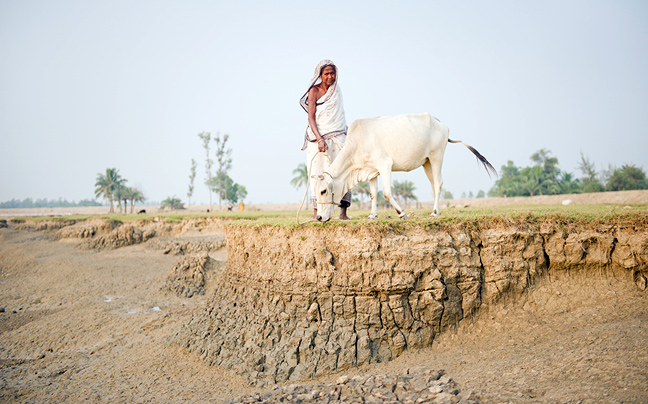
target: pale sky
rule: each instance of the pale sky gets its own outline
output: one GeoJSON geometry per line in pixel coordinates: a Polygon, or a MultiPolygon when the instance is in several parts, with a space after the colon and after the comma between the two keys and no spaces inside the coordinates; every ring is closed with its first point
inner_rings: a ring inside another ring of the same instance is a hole
{"type": "MultiPolygon", "coordinates": [[[[198,132],[228,133],[233,154],[232,180],[247,187],[247,203],[300,203],[304,190],[291,187],[292,170],[307,159],[300,150],[308,117],[298,103],[319,60],[329,58],[337,64],[348,124],[357,118],[427,112],[449,125],[451,138],[463,140],[478,149],[498,169],[512,159],[518,167],[530,165],[529,156],[544,147],[560,160],[560,168],[576,174],[581,151],[601,169],[631,162],[648,171],[648,1],[324,1],[67,1],[0,0],[0,202],[14,198],[93,199],[96,176],[112,166],[154,202],[174,195],[186,201],[192,157],[199,163],[193,202],[209,203],[205,181],[204,153],[198,132]]],[[[487,191],[495,184],[463,145],[449,144],[443,168],[444,187],[458,197],[463,193],[487,191]]],[[[417,198],[426,202],[434,198],[422,168],[412,172],[395,175],[394,179],[415,181],[417,198]]]]}

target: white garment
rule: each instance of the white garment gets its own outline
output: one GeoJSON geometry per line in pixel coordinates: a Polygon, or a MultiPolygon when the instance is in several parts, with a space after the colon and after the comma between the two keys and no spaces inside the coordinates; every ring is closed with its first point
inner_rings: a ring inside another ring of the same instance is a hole
{"type": "MultiPolygon", "coordinates": [[[[347,128],[343,105],[342,95],[339,86],[335,86],[335,91],[330,95],[328,100],[320,105],[319,102],[316,108],[315,116],[318,130],[321,136],[327,140],[340,135],[346,135],[347,128]]],[[[306,143],[317,143],[316,137],[309,124],[306,130],[305,142],[302,150],[306,149],[306,143]]],[[[325,98],[329,94],[327,93],[320,100],[325,98]]]]}
{"type": "MultiPolygon", "coordinates": [[[[316,100],[315,120],[320,134],[327,144],[329,153],[319,153],[317,140],[309,124],[306,130],[304,142],[302,150],[307,150],[307,164],[309,172],[308,176],[322,174],[336,158],[343,146],[346,138],[347,126],[344,111],[342,95],[338,85],[339,73],[337,68],[331,60],[322,60],[316,67],[308,88],[300,100],[300,104],[307,113],[309,103],[308,96],[311,88],[320,81],[323,68],[327,66],[333,66],[336,71],[336,79],[334,83],[320,99],[316,100]]],[[[313,208],[317,208],[314,186],[314,182],[310,181],[313,208]]],[[[349,191],[343,198],[347,205],[351,203],[351,195],[349,191]]]]}
{"type": "MultiPolygon", "coordinates": [[[[322,60],[315,69],[314,75],[305,94],[300,100],[300,104],[307,113],[309,101],[308,95],[311,88],[318,83],[323,68],[327,66],[333,66],[336,70],[336,79],[334,83],[320,99],[316,100],[316,111],[315,116],[318,129],[321,136],[327,140],[346,133],[347,127],[344,111],[342,94],[338,85],[339,73],[337,67],[329,60],[322,60]]],[[[302,150],[306,149],[309,142],[317,142],[315,135],[308,124],[306,131],[302,150]]]]}

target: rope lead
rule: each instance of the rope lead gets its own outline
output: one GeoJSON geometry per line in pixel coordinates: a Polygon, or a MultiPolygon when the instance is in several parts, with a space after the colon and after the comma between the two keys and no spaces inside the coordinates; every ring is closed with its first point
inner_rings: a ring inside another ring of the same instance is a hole
{"type": "Polygon", "coordinates": [[[328,155],[328,151],[322,152],[318,151],[318,152],[314,154],[310,161],[307,173],[307,182],[306,191],[303,198],[297,213],[297,218],[296,216],[297,224],[300,225],[315,221],[315,219],[312,219],[306,222],[302,223],[299,222],[299,220],[300,212],[302,208],[309,190],[310,180],[310,176],[312,165],[312,163],[315,158],[319,153],[322,153],[328,158],[330,163],[330,158],[328,155]]]}

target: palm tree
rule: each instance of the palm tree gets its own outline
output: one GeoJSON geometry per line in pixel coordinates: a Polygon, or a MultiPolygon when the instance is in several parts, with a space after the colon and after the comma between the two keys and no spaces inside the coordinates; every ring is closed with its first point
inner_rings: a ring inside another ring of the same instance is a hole
{"type": "Polygon", "coordinates": [[[126,198],[124,201],[125,203],[125,211],[126,209],[126,200],[130,201],[130,207],[131,207],[130,211],[131,215],[134,211],[134,202],[141,202],[145,200],[145,198],[142,192],[136,188],[130,187],[125,187],[125,194],[122,196],[126,198]]]}
{"type": "Polygon", "coordinates": [[[95,185],[95,197],[102,197],[110,202],[110,213],[114,212],[113,204],[115,191],[126,181],[121,176],[116,168],[107,168],[105,174],[98,173],[95,185]]]}
{"type": "MultiPolygon", "coordinates": [[[[305,163],[302,163],[297,166],[297,168],[292,171],[292,174],[296,176],[291,180],[290,184],[294,187],[298,189],[303,186],[308,184],[308,169],[305,163]]],[[[309,191],[307,188],[307,193],[309,196],[309,191]]]]}
{"type": "Polygon", "coordinates": [[[184,207],[180,199],[175,197],[168,197],[164,200],[162,201],[161,205],[161,209],[169,208],[171,210],[177,210],[184,209],[184,207]]]}
{"type": "Polygon", "coordinates": [[[402,198],[403,203],[404,207],[407,207],[408,200],[412,199],[416,200],[417,199],[414,193],[415,187],[413,182],[408,180],[402,181],[404,182],[394,181],[392,187],[393,193],[398,199],[402,198]]]}
{"type": "Polygon", "coordinates": [[[367,181],[362,181],[358,183],[354,189],[354,193],[355,193],[359,194],[360,198],[360,205],[362,209],[362,207],[364,202],[363,200],[365,195],[371,196],[370,195],[370,189],[369,182],[367,181]]]}
{"type": "Polygon", "coordinates": [[[524,192],[530,196],[540,195],[542,190],[541,183],[542,171],[542,167],[538,165],[524,168],[521,172],[521,186],[524,192]]]}
{"type": "Polygon", "coordinates": [[[580,180],[573,178],[573,173],[563,172],[560,180],[558,184],[560,188],[560,194],[569,194],[582,192],[580,190],[580,180]]]}
{"type": "Polygon", "coordinates": [[[115,190],[113,194],[115,200],[117,201],[119,209],[119,212],[122,213],[122,201],[124,202],[124,211],[123,213],[126,213],[126,209],[128,198],[128,188],[123,185],[119,185],[115,190]]]}

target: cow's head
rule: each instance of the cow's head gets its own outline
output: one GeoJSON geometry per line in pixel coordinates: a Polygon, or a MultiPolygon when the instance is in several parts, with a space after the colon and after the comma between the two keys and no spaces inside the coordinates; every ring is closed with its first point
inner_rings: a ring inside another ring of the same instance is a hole
{"type": "Polygon", "coordinates": [[[330,174],[326,173],[319,175],[314,175],[311,177],[314,184],[314,190],[317,203],[317,221],[326,222],[330,220],[336,207],[339,206],[342,195],[343,197],[341,186],[337,186],[330,174]]]}

